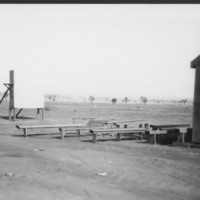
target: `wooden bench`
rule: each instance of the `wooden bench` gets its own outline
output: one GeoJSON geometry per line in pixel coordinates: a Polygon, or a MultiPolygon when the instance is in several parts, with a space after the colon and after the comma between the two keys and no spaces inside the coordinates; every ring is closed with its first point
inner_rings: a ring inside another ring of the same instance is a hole
{"type": "Polygon", "coordinates": [[[186,124],[150,124],[148,128],[150,134],[153,135],[154,140],[153,143],[156,144],[156,135],[161,134],[167,134],[169,130],[178,130],[178,133],[182,135],[180,136],[178,136],[178,142],[182,141],[183,144],[185,140],[185,135],[187,132],[189,127],[190,129],[191,125],[192,124],[188,124],[188,123],[186,124]]]}
{"type": "Polygon", "coordinates": [[[27,130],[30,129],[42,129],[46,128],[44,129],[51,128],[58,128],[60,133],[60,139],[64,139],[65,132],[64,134],[63,128],[70,130],[75,130],[86,126],[86,124],[53,124],[49,125],[49,124],[47,125],[42,124],[38,125],[17,125],[16,127],[19,129],[23,129],[24,135],[26,138],[28,135],[27,130]]]}
{"type": "Polygon", "coordinates": [[[89,130],[92,135],[92,142],[95,143],[97,142],[97,136],[108,135],[113,134],[111,135],[116,135],[117,137],[117,141],[120,141],[121,139],[121,135],[126,134],[124,133],[129,133],[139,136],[138,134],[140,134],[138,133],[144,134],[146,130],[145,128],[105,128],[103,129],[91,129],[89,130]]]}

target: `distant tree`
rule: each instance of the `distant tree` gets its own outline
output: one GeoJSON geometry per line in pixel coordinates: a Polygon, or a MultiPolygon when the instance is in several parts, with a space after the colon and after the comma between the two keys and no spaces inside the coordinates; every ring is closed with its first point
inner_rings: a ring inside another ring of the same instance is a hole
{"type": "Polygon", "coordinates": [[[183,99],[179,101],[179,103],[183,103],[185,105],[187,103],[187,99],[183,99]]]}
{"type": "Polygon", "coordinates": [[[160,101],[160,100],[156,100],[156,101],[159,105],[160,101]]]}
{"type": "Polygon", "coordinates": [[[97,107],[95,105],[95,97],[93,96],[89,96],[89,100],[92,104],[93,102],[93,107],[97,107]]]}
{"type": "Polygon", "coordinates": [[[142,103],[144,104],[147,103],[148,99],[147,101],[147,97],[141,96],[140,98],[142,103]]]}
{"type": "Polygon", "coordinates": [[[89,98],[88,98],[91,103],[93,103],[95,101],[95,97],[93,96],[89,96],[89,98]]]}
{"type": "Polygon", "coordinates": [[[112,98],[111,101],[114,105],[115,104],[117,103],[117,99],[116,98],[112,98]]]}
{"type": "Polygon", "coordinates": [[[129,100],[126,96],[123,100],[122,98],[122,102],[127,103],[129,100]]]}

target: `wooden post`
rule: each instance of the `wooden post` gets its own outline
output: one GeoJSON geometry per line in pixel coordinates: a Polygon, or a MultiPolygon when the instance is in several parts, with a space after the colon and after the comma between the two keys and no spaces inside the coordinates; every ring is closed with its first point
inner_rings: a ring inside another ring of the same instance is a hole
{"type": "Polygon", "coordinates": [[[193,127],[192,138],[192,142],[196,143],[200,143],[200,110],[200,54],[198,57],[194,59],[191,63],[191,67],[194,68],[195,68],[195,80],[194,93],[193,110],[193,127]]]}
{"type": "Polygon", "coordinates": [[[10,86],[9,101],[9,108],[14,109],[14,70],[11,70],[10,73],[10,86]]]}
{"type": "Polygon", "coordinates": [[[59,128],[60,134],[60,139],[64,140],[64,139],[65,134],[62,128],[59,128]]]}
{"type": "Polygon", "coordinates": [[[11,122],[11,114],[12,110],[13,109],[9,108],[9,119],[11,122]]]}
{"type": "Polygon", "coordinates": [[[9,91],[9,120],[11,120],[12,118],[12,112],[13,110],[13,120],[15,120],[15,114],[14,99],[14,70],[10,70],[10,76],[9,91]]]}
{"type": "Polygon", "coordinates": [[[149,129],[149,125],[150,124],[146,123],[145,122],[144,127],[146,130],[147,132],[149,129]]]}
{"type": "Polygon", "coordinates": [[[95,143],[97,142],[97,136],[94,132],[93,135],[93,137],[92,142],[95,143]]]}
{"type": "Polygon", "coordinates": [[[80,136],[81,130],[79,128],[77,131],[78,136],[80,136]]]}
{"type": "Polygon", "coordinates": [[[16,120],[15,109],[14,107],[13,109],[13,120],[15,121],[16,120]]]}
{"type": "Polygon", "coordinates": [[[177,142],[180,143],[181,139],[181,135],[183,134],[179,133],[178,132],[177,142]]]}
{"type": "Polygon", "coordinates": [[[41,109],[37,108],[37,119],[39,119],[39,116],[40,110],[41,109]]]}
{"type": "Polygon", "coordinates": [[[154,134],[154,144],[157,144],[156,138],[156,134],[154,134]]]}
{"type": "Polygon", "coordinates": [[[117,141],[121,141],[121,137],[120,133],[117,133],[117,141]]]}
{"type": "Polygon", "coordinates": [[[42,108],[42,120],[44,120],[44,108],[42,108]]]}
{"type": "Polygon", "coordinates": [[[27,129],[26,128],[22,129],[24,130],[24,136],[27,137],[27,129]]]}
{"type": "Polygon", "coordinates": [[[182,136],[182,143],[185,143],[185,133],[183,131],[182,136]]]}
{"type": "Polygon", "coordinates": [[[10,122],[11,120],[15,121],[16,120],[15,109],[16,108],[9,108],[9,118],[10,122]]]}

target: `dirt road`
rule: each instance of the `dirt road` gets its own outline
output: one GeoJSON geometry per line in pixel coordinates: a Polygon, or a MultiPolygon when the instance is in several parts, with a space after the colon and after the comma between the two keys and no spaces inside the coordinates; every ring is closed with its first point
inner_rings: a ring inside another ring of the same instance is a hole
{"type": "Polygon", "coordinates": [[[85,199],[107,199],[111,200],[120,199],[133,199],[141,200],[146,199],[150,200],[171,199],[178,199],[182,200],[195,199],[199,199],[200,195],[200,149],[190,149],[158,145],[153,145],[143,142],[138,142],[134,140],[123,140],[120,142],[109,140],[101,141],[96,144],[90,142],[92,136],[78,137],[73,136],[65,137],[64,141],[59,140],[58,134],[49,134],[29,136],[26,140],[22,135],[22,131],[16,129],[14,124],[1,126],[0,137],[0,199],[5,200],[21,200],[38,199],[42,200],[85,199]]]}

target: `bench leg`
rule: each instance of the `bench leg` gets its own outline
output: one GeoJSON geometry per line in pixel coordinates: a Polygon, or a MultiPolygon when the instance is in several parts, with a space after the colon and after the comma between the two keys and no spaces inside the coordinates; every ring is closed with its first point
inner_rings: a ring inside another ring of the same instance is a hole
{"type": "Polygon", "coordinates": [[[182,133],[182,143],[185,143],[185,133],[182,133]]]}
{"type": "Polygon", "coordinates": [[[16,120],[15,109],[14,107],[13,112],[13,120],[15,121],[16,120]]]}
{"type": "Polygon", "coordinates": [[[24,133],[24,136],[27,137],[27,129],[25,128],[23,129],[24,133]]]}
{"type": "Polygon", "coordinates": [[[9,121],[11,121],[11,113],[12,111],[9,107],[9,121]]]}
{"type": "Polygon", "coordinates": [[[42,120],[44,120],[44,109],[42,107],[42,120]]]}
{"type": "Polygon", "coordinates": [[[39,116],[40,110],[41,109],[37,108],[37,119],[39,119],[39,116]]]}
{"type": "Polygon", "coordinates": [[[154,144],[156,144],[156,134],[154,134],[154,144]]]}
{"type": "Polygon", "coordinates": [[[177,140],[178,143],[180,143],[181,139],[181,133],[178,133],[177,140]]]}
{"type": "Polygon", "coordinates": [[[77,133],[79,137],[80,135],[81,131],[79,130],[81,129],[77,130],[77,133]]]}
{"type": "Polygon", "coordinates": [[[143,141],[144,135],[143,131],[141,134],[140,140],[143,141]]]}
{"type": "Polygon", "coordinates": [[[62,128],[59,128],[60,134],[60,139],[63,140],[64,140],[65,133],[64,132],[62,128]]]}
{"type": "Polygon", "coordinates": [[[9,118],[10,122],[11,120],[15,121],[16,119],[15,112],[15,108],[9,108],[9,118]],[[13,116],[12,118],[12,114],[13,112],[13,116]]]}
{"type": "Polygon", "coordinates": [[[120,133],[117,133],[117,141],[121,141],[121,137],[120,133]]]}
{"type": "Polygon", "coordinates": [[[93,135],[92,142],[95,143],[97,142],[97,135],[93,133],[93,135]]]}

